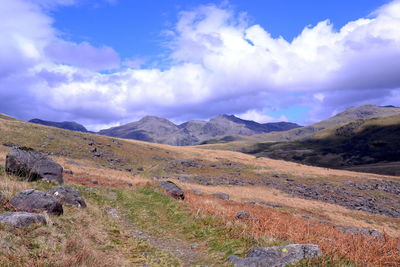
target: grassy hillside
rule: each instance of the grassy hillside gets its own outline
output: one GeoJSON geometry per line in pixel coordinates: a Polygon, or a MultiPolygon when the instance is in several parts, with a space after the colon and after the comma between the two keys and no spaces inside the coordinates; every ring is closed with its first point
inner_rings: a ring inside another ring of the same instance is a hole
{"type": "Polygon", "coordinates": [[[0,191],[4,197],[0,212],[10,211],[7,201],[16,193],[26,188],[49,189],[51,184],[40,182],[27,183],[4,173],[5,157],[12,144],[28,146],[47,154],[74,174],[64,174],[65,183],[79,189],[88,204],[87,210],[67,207],[61,217],[50,216],[48,225],[14,230],[0,225],[0,265],[5,266],[44,266],[141,266],[146,263],[152,266],[229,266],[226,262],[227,257],[232,254],[243,256],[250,247],[258,245],[267,246],[297,242],[318,244],[326,255],[314,260],[301,262],[296,266],[314,266],[323,265],[344,266],[383,265],[396,266],[400,261],[400,257],[397,248],[400,244],[400,218],[396,216],[396,210],[400,210],[400,196],[377,188],[362,190],[356,186],[363,185],[392,183],[397,186],[400,180],[392,177],[311,167],[294,163],[261,158],[230,151],[208,150],[191,147],[176,147],[75,132],[17,121],[0,119],[0,144],[6,144],[0,147],[0,191]],[[185,190],[186,201],[178,201],[168,198],[155,182],[160,179],[173,180],[185,190]],[[345,233],[336,227],[340,225],[352,228],[369,228],[388,233],[384,238],[345,233]],[[233,216],[240,210],[248,210],[254,219],[238,220],[233,216]],[[229,193],[231,201],[221,200],[210,195],[217,192],[229,193]],[[361,200],[369,204],[357,208],[348,204],[361,200]],[[310,188],[312,193],[317,190],[319,195],[306,195],[310,188]],[[374,197],[374,202],[367,202],[374,197]]]}
{"type": "Polygon", "coordinates": [[[288,160],[310,165],[334,168],[349,168],[356,167],[360,171],[365,164],[365,169],[373,172],[391,175],[400,175],[400,115],[383,118],[377,118],[366,120],[359,120],[341,125],[321,131],[316,134],[311,138],[297,141],[276,143],[263,143],[257,144],[248,149],[246,152],[260,156],[266,156],[271,158],[288,160]],[[374,166],[374,168],[368,167],[369,166],[374,166]]]}
{"type": "Polygon", "coordinates": [[[7,120],[16,120],[16,119],[12,117],[5,114],[0,113],[0,119],[7,120]]]}
{"type": "Polygon", "coordinates": [[[282,132],[273,132],[264,134],[260,134],[246,137],[246,136],[238,138],[235,140],[231,140],[235,138],[230,138],[230,140],[224,140],[222,136],[211,140],[203,142],[203,144],[218,144],[216,145],[209,145],[204,147],[211,149],[225,149],[239,151],[243,148],[251,144],[255,144],[269,142],[279,142],[294,141],[311,137],[321,131],[353,121],[361,119],[381,118],[400,115],[400,108],[389,106],[384,107],[372,105],[364,105],[362,106],[349,108],[342,112],[330,118],[304,127],[297,128],[282,132]]]}

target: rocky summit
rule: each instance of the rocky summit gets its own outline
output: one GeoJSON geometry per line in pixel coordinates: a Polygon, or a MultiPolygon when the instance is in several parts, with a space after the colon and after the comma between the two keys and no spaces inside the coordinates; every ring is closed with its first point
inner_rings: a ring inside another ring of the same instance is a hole
{"type": "Polygon", "coordinates": [[[150,142],[159,143],[182,146],[199,144],[215,137],[220,136],[232,136],[233,139],[238,138],[236,136],[248,136],[277,131],[285,131],[291,129],[301,127],[294,123],[287,122],[267,123],[262,124],[252,121],[241,119],[232,115],[221,115],[206,121],[193,120],[177,125],[166,119],[153,116],[147,116],[136,122],[129,123],[124,125],[103,130],[98,133],[109,136],[146,141],[150,142]]]}

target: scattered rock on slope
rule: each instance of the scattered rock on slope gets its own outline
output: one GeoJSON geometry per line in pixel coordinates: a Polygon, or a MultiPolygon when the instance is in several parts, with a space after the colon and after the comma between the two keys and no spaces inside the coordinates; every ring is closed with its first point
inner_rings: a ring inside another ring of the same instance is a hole
{"type": "Polygon", "coordinates": [[[157,184],[166,190],[169,195],[176,199],[179,199],[184,200],[185,197],[184,194],[183,190],[174,183],[170,181],[158,181],[157,184]]]}
{"type": "Polygon", "coordinates": [[[292,245],[273,247],[255,247],[250,250],[245,258],[239,258],[235,256],[228,257],[228,261],[232,262],[235,267],[282,267],[287,265],[293,263],[297,262],[305,258],[310,258],[322,256],[322,252],[317,245],[290,244],[292,245]]]}
{"type": "Polygon", "coordinates": [[[230,196],[228,194],[224,193],[215,193],[211,195],[217,198],[225,200],[229,200],[230,196]]]}
{"type": "Polygon", "coordinates": [[[248,211],[244,210],[239,212],[235,215],[235,218],[241,220],[248,219],[250,217],[250,213],[248,211]]]}
{"type": "Polygon", "coordinates": [[[57,215],[61,215],[63,212],[63,208],[61,202],[52,196],[46,193],[31,189],[29,189],[19,193],[10,200],[11,205],[18,210],[23,211],[28,211],[28,212],[37,210],[44,211],[57,215]]]}
{"type": "Polygon", "coordinates": [[[25,227],[29,226],[34,223],[39,223],[44,225],[47,223],[44,215],[35,213],[21,212],[12,212],[8,213],[0,214],[0,223],[5,224],[9,226],[18,228],[21,227],[25,227]]]}
{"type": "Polygon", "coordinates": [[[62,186],[56,186],[58,187],[54,187],[47,192],[52,195],[60,201],[67,204],[73,205],[79,208],[85,208],[86,204],[79,192],[72,187],[62,186]]]}
{"type": "Polygon", "coordinates": [[[43,179],[56,182],[60,184],[64,183],[62,175],[63,169],[60,165],[49,158],[43,154],[19,147],[15,147],[7,154],[6,159],[6,163],[5,168],[7,173],[27,178],[28,181],[33,181],[43,179]]]}

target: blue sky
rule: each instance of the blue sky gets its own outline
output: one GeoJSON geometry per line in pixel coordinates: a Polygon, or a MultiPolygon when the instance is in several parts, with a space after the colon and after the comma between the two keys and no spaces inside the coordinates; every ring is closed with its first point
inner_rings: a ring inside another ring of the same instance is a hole
{"type": "Polygon", "coordinates": [[[386,0],[326,0],[322,1],[316,0],[250,0],[210,1],[188,0],[128,0],[100,1],[86,0],[74,6],[65,6],[52,11],[55,27],[65,34],[65,38],[78,42],[87,41],[95,45],[107,45],[113,47],[123,58],[143,57],[156,60],[166,52],[163,43],[166,38],[162,32],[177,23],[179,12],[194,9],[201,5],[212,4],[223,6],[228,6],[238,12],[245,12],[252,23],[259,24],[271,33],[273,37],[283,36],[288,41],[299,35],[305,26],[314,25],[321,21],[328,19],[334,24],[335,28],[340,28],[348,22],[368,15],[381,5],[390,2],[386,0]]]}
{"type": "Polygon", "coordinates": [[[287,120],[307,124],[330,117],[348,107],[365,104],[388,105],[400,105],[400,0],[323,0],[206,1],[184,0],[153,1],[137,0],[2,0],[0,11],[0,98],[8,100],[0,103],[0,112],[26,120],[36,117],[53,121],[70,120],[81,122],[92,131],[137,120],[146,115],[156,115],[180,122],[192,119],[206,119],[221,114],[234,114],[242,118],[263,122],[287,120]]]}

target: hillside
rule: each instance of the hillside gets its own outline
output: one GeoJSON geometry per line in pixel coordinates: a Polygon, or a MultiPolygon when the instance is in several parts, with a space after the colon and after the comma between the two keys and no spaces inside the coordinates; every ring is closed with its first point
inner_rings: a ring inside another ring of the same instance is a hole
{"type": "MultiPolygon", "coordinates": [[[[0,165],[0,189],[3,203],[9,203],[10,198],[23,189],[47,190],[54,185],[44,182],[23,182],[18,178],[4,173],[3,163],[11,145],[27,146],[48,155],[63,166],[65,183],[77,189],[86,200],[88,207],[84,210],[66,206],[62,216],[47,215],[50,224],[34,226],[26,229],[10,229],[0,225],[0,235],[4,237],[0,247],[0,265],[5,266],[47,265],[66,266],[141,266],[145,264],[152,266],[229,266],[226,261],[230,255],[243,256],[251,247],[284,245],[295,242],[317,244],[325,255],[321,257],[303,261],[293,266],[336,266],[377,265],[396,266],[400,261],[398,250],[400,231],[400,180],[394,177],[319,168],[262,158],[231,151],[207,150],[194,147],[177,147],[82,133],[18,121],[0,119],[0,165]],[[156,183],[161,180],[172,180],[185,191],[185,201],[170,199],[156,183]],[[251,216],[246,219],[238,219],[237,214],[245,209],[251,216]],[[366,229],[374,229],[387,235],[383,238],[364,233],[377,233],[366,229]],[[228,194],[230,201],[216,198],[216,194],[228,194]]],[[[11,211],[8,205],[0,205],[0,213],[11,211]]]]}
{"type": "Polygon", "coordinates": [[[64,129],[70,130],[74,131],[87,132],[87,129],[82,125],[76,122],[67,122],[69,121],[59,122],[48,121],[37,119],[31,119],[33,120],[29,120],[29,122],[43,125],[48,126],[64,129]]]}
{"type": "Polygon", "coordinates": [[[156,143],[175,145],[181,146],[188,145],[194,145],[217,136],[230,136],[234,135],[241,136],[247,136],[275,131],[282,131],[299,127],[297,124],[285,122],[271,123],[261,124],[253,121],[243,120],[232,115],[221,115],[206,121],[191,121],[176,125],[166,119],[153,116],[147,116],[136,122],[129,123],[124,125],[99,131],[99,134],[116,137],[139,140],[156,143]]]}
{"type": "Polygon", "coordinates": [[[288,142],[268,143],[260,143],[243,150],[248,153],[272,158],[298,162],[304,164],[332,168],[352,169],[354,168],[360,171],[365,171],[390,175],[400,175],[400,115],[390,117],[358,120],[323,130],[318,132],[311,138],[288,142]]]}

